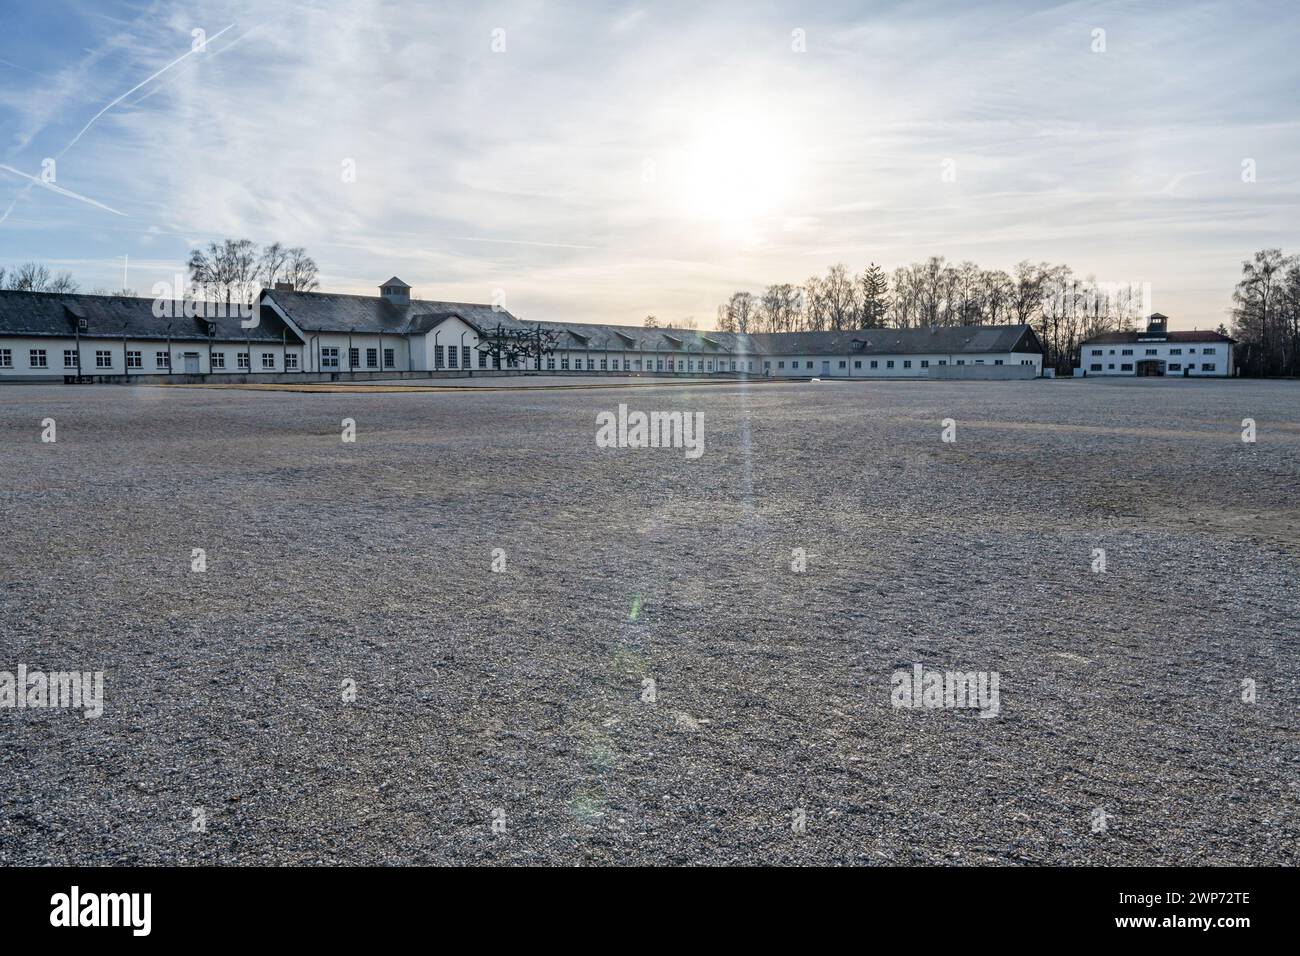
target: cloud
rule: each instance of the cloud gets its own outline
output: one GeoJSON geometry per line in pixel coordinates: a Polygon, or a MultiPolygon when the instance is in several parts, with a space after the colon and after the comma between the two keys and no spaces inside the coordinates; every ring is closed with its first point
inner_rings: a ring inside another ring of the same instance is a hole
{"type": "Polygon", "coordinates": [[[1259,246],[1293,242],[1300,137],[1289,92],[1300,78],[1286,46],[1300,13],[1204,3],[1180,15],[1117,4],[1067,4],[1023,13],[1018,5],[904,4],[862,15],[855,5],[692,5],[641,7],[516,2],[480,7],[318,0],[268,13],[257,3],[159,1],[131,19],[69,45],[53,82],[16,71],[0,96],[0,120],[15,131],[8,160],[21,170],[81,135],[59,166],[60,181],[129,215],[131,223],[33,191],[0,230],[0,258],[11,248],[104,261],[104,276],[82,276],[83,285],[115,283],[114,261],[146,244],[152,260],[182,263],[189,245],[231,235],[307,246],[336,291],[366,291],[394,271],[427,295],[480,299],[506,287],[514,310],[528,317],[633,321],[648,312],[712,319],[714,305],[736,289],[801,279],[836,262],[896,266],[934,253],[1005,269],[1020,259],[1064,261],[1102,279],[1150,281],[1173,298],[1164,309],[1189,326],[1221,319],[1240,259],[1259,246]],[[192,29],[231,25],[216,54],[186,56],[192,29]],[[1258,159],[1261,179],[1247,187],[1237,173],[1244,156],[1258,159]],[[1107,29],[1107,53],[1090,52],[1096,27],[1107,29]],[[807,52],[791,49],[793,29],[805,30],[807,52]],[[128,90],[106,112],[103,91],[128,90]],[[504,30],[505,52],[492,52],[496,29],[504,30]],[[952,160],[956,181],[941,180],[944,161],[952,160]]]}

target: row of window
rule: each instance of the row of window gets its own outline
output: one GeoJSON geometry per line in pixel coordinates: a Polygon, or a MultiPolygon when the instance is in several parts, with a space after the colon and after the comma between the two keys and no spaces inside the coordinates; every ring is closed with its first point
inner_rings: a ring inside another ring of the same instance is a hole
{"type": "MultiPolygon", "coordinates": [[[[48,349],[28,349],[28,367],[34,369],[46,369],[50,368],[48,349]]],[[[99,370],[112,370],[114,366],[114,350],[94,350],[94,369],[99,370]]],[[[126,350],[125,363],[127,370],[143,370],[144,353],[139,350],[126,350]]],[[[64,349],[63,354],[63,370],[74,371],[79,368],[77,349],[64,349]]],[[[156,351],[154,355],[154,370],[168,370],[172,367],[168,351],[156,351]]],[[[260,356],[261,368],[265,370],[275,370],[277,352],[261,352],[260,356]]],[[[13,368],[13,349],[3,348],[0,352],[0,368],[13,368]]],[[[211,368],[217,370],[225,368],[225,352],[212,352],[211,357],[211,368]]],[[[296,370],[298,366],[298,355],[287,352],[284,356],[285,370],[296,370]]],[[[250,357],[248,352],[239,352],[237,356],[238,369],[246,370],[250,369],[250,357]]]]}
{"type": "MultiPolygon", "coordinates": [[[[1216,347],[1210,346],[1202,348],[1202,354],[1212,355],[1216,353],[1216,347]]],[[[1167,349],[1170,356],[1183,354],[1182,348],[1176,347],[1167,349]]],[[[1146,356],[1154,356],[1159,354],[1157,348],[1146,348],[1144,351],[1146,356]]],[[[1130,348],[1126,349],[1122,349],[1120,354],[1124,356],[1130,356],[1134,354],[1134,350],[1130,348]]],[[[1091,349],[1091,356],[1103,356],[1103,350],[1101,349],[1091,349]]],[[[1196,354],[1197,350],[1195,347],[1187,349],[1189,354],[1196,354]]],[[[1112,355],[1116,354],[1114,349],[1110,349],[1108,354],[1112,355]]]]}
{"type": "MultiPolygon", "coordinates": [[[[644,360],[645,371],[686,371],[690,372],[737,371],[753,371],[753,361],[739,362],[735,360],[671,359],[656,358],[644,360]]],[[[563,354],[558,357],[559,370],[642,371],[643,359],[632,359],[579,357],[563,354]]],[[[547,370],[556,370],[558,358],[553,354],[546,357],[547,370]]]]}
{"type": "MultiPolygon", "coordinates": [[[[320,352],[320,369],[325,370],[336,370],[340,368],[340,361],[341,349],[337,347],[321,347],[320,352]]],[[[365,368],[379,369],[380,354],[378,348],[366,348],[365,353],[365,368]]],[[[348,362],[351,369],[361,368],[362,349],[357,348],[348,348],[348,362]]],[[[391,348],[384,348],[382,356],[383,368],[388,369],[395,368],[395,350],[391,348]]]]}
{"type": "MultiPolygon", "coordinates": [[[[1200,370],[1204,372],[1216,372],[1216,363],[1201,363],[1200,370]]],[[[1168,363],[1167,372],[1178,372],[1183,370],[1183,365],[1179,363],[1168,363]]],[[[1134,370],[1134,365],[1130,363],[1120,363],[1120,372],[1130,372],[1134,370]]],[[[1103,372],[1103,365],[1099,363],[1091,363],[1089,370],[1093,372],[1103,372]]],[[[1186,370],[1196,371],[1198,366],[1194,363],[1190,363],[1186,365],[1186,370]]],[[[1112,372],[1116,367],[1115,363],[1110,363],[1105,367],[1112,372]]]]}
{"type": "MultiPolygon", "coordinates": [[[[656,358],[644,360],[646,371],[728,371],[726,360],[682,359],[673,359],[656,358]]],[[[435,368],[469,368],[471,364],[471,347],[437,346],[435,352],[435,368]]],[[[596,358],[589,356],[585,358],[585,370],[642,371],[643,359],[596,358]]],[[[340,368],[341,348],[323,346],[320,351],[321,370],[336,370],[340,368]]],[[[29,349],[29,367],[37,369],[49,368],[46,349],[29,349]]],[[[113,350],[95,350],[95,369],[106,370],[113,369],[113,350]]],[[[380,354],[377,348],[365,348],[364,353],[365,368],[376,369],[380,367],[380,354]]],[[[127,350],[126,369],[143,369],[143,351],[127,350]]],[[[171,369],[168,351],[156,351],[153,368],[160,370],[171,369]]],[[[68,348],[64,353],[64,370],[78,369],[77,350],[68,348]]],[[[362,368],[362,348],[348,348],[349,368],[362,368]]],[[[276,352],[261,352],[260,361],[262,370],[275,370],[276,352]]],[[[218,371],[226,369],[225,352],[211,352],[211,370],[218,371]]],[[[395,369],[395,349],[385,347],[382,351],[383,369],[395,369]]],[[[730,371],[754,371],[754,361],[729,361],[730,371]]],[[[285,353],[283,358],[285,371],[297,370],[299,362],[297,354],[285,353]]],[[[0,368],[13,368],[12,349],[0,349],[0,368]]],[[[249,352],[238,352],[237,368],[242,371],[250,370],[249,352]]],[[[560,355],[559,363],[560,370],[569,370],[571,361],[569,355],[560,355]]],[[[478,368],[488,368],[487,353],[479,351],[478,368]]],[[[550,354],[546,360],[547,370],[556,370],[556,355],[550,354]]],[[[583,370],[583,357],[573,357],[573,370],[583,370]]],[[[902,360],[903,369],[912,369],[913,360],[902,360]]],[[[789,360],[792,371],[800,368],[799,360],[789,360]]],[[[857,359],[852,361],[855,369],[863,368],[863,360],[857,359]]],[[[777,360],[777,370],[786,369],[786,360],[777,360]]],[[[929,368],[930,360],[924,359],[918,361],[921,368],[929,368]]],[[[519,362],[510,358],[506,367],[517,368],[519,362]]],[[[772,370],[772,360],[765,360],[763,366],[766,371],[772,370]]],[[[880,360],[870,360],[870,369],[878,369],[880,360]]],[[[895,369],[895,360],[886,360],[886,369],[895,369]]],[[[807,370],[814,370],[814,360],[803,363],[807,370]]],[[[847,369],[847,360],[839,359],[838,368],[847,369]]],[[[956,359],[956,365],[965,365],[965,359],[956,359]]],[[[973,364],[985,364],[985,360],[977,358],[973,364]]],[[[996,359],[994,365],[1004,365],[1003,359],[996,359]]],[[[1032,365],[1034,360],[1026,359],[1021,364],[1032,365]]],[[[1100,371],[1102,366],[1094,364],[1091,370],[1100,371]]],[[[946,365],[948,360],[940,359],[938,365],[946,365]]],[[[496,358],[495,366],[500,369],[500,359],[496,358]]]]}

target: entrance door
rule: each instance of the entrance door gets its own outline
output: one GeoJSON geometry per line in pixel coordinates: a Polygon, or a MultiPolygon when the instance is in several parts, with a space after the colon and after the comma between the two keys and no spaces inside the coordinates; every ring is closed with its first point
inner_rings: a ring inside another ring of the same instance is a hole
{"type": "Polygon", "coordinates": [[[1166,363],[1162,360],[1139,360],[1136,365],[1136,376],[1164,376],[1166,369],[1166,363]]]}
{"type": "Polygon", "coordinates": [[[821,364],[821,375],[824,377],[830,377],[830,360],[823,360],[821,364]]]}
{"type": "Polygon", "coordinates": [[[183,357],[184,359],[184,370],[186,374],[198,374],[200,370],[200,356],[196,353],[185,353],[183,357]]]}

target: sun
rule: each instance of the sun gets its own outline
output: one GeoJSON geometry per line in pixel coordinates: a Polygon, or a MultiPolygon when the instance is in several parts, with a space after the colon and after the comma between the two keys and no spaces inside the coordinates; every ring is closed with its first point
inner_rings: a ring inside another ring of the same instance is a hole
{"type": "Polygon", "coordinates": [[[713,111],[695,121],[696,132],[682,152],[681,179],[681,211],[688,218],[715,223],[730,235],[753,235],[767,221],[781,214],[791,199],[797,175],[796,152],[791,145],[789,131],[756,109],[713,111]]]}

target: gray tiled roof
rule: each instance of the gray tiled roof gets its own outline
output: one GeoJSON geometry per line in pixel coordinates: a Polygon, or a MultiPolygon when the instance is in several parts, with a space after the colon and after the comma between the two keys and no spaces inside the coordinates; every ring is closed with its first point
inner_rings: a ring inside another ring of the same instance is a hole
{"type": "Polygon", "coordinates": [[[174,317],[160,317],[153,315],[154,299],[116,297],[73,294],[0,291],[0,335],[21,336],[74,336],[80,319],[85,319],[86,326],[79,335],[90,338],[120,338],[125,330],[128,337],[141,339],[208,340],[210,322],[216,327],[215,339],[221,341],[281,341],[284,326],[271,310],[264,309],[259,326],[244,330],[237,316],[207,320],[184,316],[184,303],[171,303],[174,317]]]}
{"type": "Polygon", "coordinates": [[[426,331],[438,322],[429,324],[428,316],[439,316],[439,322],[452,315],[458,315],[477,327],[494,327],[498,320],[519,323],[508,311],[494,311],[491,305],[412,299],[405,305],[394,304],[382,297],[309,292],[293,292],[274,290],[267,294],[299,328],[309,332],[366,333],[405,334],[410,331],[426,331]]]}

